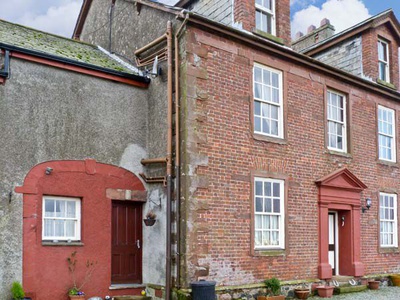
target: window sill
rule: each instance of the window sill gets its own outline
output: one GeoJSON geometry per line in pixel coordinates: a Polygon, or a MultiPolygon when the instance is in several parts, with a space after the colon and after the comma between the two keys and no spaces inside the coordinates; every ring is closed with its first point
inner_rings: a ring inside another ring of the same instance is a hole
{"type": "Polygon", "coordinates": [[[352,159],[353,158],[351,154],[346,152],[342,152],[329,149],[328,150],[327,148],[326,153],[332,155],[340,156],[352,159]]]}
{"type": "Polygon", "coordinates": [[[396,253],[400,253],[399,248],[397,247],[389,247],[385,248],[381,247],[379,249],[379,253],[384,254],[396,253]]]}
{"type": "Polygon", "coordinates": [[[383,166],[392,167],[399,168],[398,164],[396,163],[398,162],[394,162],[382,160],[379,159],[377,162],[378,164],[383,166]]]}
{"type": "Polygon", "coordinates": [[[380,79],[377,79],[377,83],[386,87],[396,90],[396,86],[394,84],[384,81],[380,79]]]}
{"type": "Polygon", "coordinates": [[[286,139],[276,137],[268,136],[256,133],[253,133],[253,138],[256,140],[268,142],[284,145],[288,144],[286,139]]]}
{"type": "Polygon", "coordinates": [[[286,250],[284,249],[256,249],[254,250],[253,251],[253,256],[285,256],[286,254],[286,250]]]}
{"type": "Polygon", "coordinates": [[[61,241],[57,242],[49,241],[42,241],[42,246],[75,246],[84,246],[84,243],[76,241],[72,242],[61,241]]]}
{"type": "Polygon", "coordinates": [[[255,28],[253,28],[252,33],[256,35],[267,39],[282,45],[284,45],[284,41],[283,39],[269,33],[255,28]]]}

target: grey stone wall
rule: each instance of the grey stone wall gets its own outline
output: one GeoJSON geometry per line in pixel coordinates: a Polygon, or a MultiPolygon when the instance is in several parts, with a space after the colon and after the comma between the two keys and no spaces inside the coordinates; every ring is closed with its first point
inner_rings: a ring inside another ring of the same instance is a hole
{"type": "MultiPolygon", "coordinates": [[[[174,15],[142,5],[139,11],[133,2],[125,0],[117,0],[115,4],[112,23],[111,46],[111,51],[134,61],[134,51],[146,45],[166,32],[168,20],[173,21],[174,32],[180,24],[176,19],[174,15]]],[[[164,285],[165,281],[166,216],[165,212],[166,204],[166,188],[161,184],[145,184],[149,197],[143,212],[144,216],[151,208],[157,215],[157,223],[152,227],[144,227],[143,232],[143,282],[164,285]],[[155,205],[161,201],[161,207],[155,205]]],[[[163,60],[159,65],[162,70],[162,75],[152,79],[146,98],[148,110],[145,116],[147,121],[146,154],[147,158],[165,157],[167,141],[167,63],[163,60]]],[[[84,41],[97,44],[104,48],[109,50],[110,39],[109,35],[110,1],[94,0],[90,9],[80,37],[84,41]]],[[[145,173],[149,176],[165,176],[165,165],[145,166],[145,173]]],[[[134,110],[138,108],[133,106],[129,109],[134,110]]]]}
{"type": "Polygon", "coordinates": [[[200,1],[195,1],[188,9],[199,14],[218,22],[222,23],[226,25],[232,25],[232,0],[204,0],[200,1]]]}
{"type": "Polygon", "coordinates": [[[17,186],[21,186],[25,176],[32,167],[41,162],[51,160],[93,158],[101,162],[122,166],[137,173],[141,171],[141,166],[133,163],[146,154],[148,100],[146,90],[93,77],[11,58],[11,78],[6,81],[5,85],[0,85],[0,196],[0,300],[9,299],[9,291],[12,281],[22,279],[22,195],[13,193],[11,204],[8,200],[8,193],[17,186]]]}
{"type": "Polygon", "coordinates": [[[327,64],[338,68],[357,76],[362,76],[362,40],[361,35],[353,39],[347,40],[328,50],[320,53],[314,56],[314,58],[323,62],[327,64]]]}

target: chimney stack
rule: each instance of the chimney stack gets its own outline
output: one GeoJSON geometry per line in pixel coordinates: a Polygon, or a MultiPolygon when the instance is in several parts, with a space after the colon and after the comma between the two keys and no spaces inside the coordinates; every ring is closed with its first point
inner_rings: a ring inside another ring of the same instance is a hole
{"type": "Polygon", "coordinates": [[[329,19],[325,18],[321,20],[319,29],[314,26],[315,25],[310,25],[307,30],[307,34],[305,36],[300,32],[297,33],[293,42],[292,40],[292,47],[295,51],[300,52],[305,49],[315,44],[323,41],[327,39],[333,35],[336,29],[330,23],[329,19]]]}

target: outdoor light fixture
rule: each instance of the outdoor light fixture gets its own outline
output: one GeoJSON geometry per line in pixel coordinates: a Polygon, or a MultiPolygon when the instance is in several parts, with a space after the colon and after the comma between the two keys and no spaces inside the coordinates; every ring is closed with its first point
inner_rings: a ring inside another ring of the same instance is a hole
{"type": "Polygon", "coordinates": [[[370,209],[372,202],[371,198],[366,198],[366,207],[362,207],[362,212],[364,213],[368,210],[370,209]]]}
{"type": "Polygon", "coordinates": [[[45,171],[46,176],[47,175],[50,175],[52,173],[53,169],[51,167],[47,167],[45,171]]]}

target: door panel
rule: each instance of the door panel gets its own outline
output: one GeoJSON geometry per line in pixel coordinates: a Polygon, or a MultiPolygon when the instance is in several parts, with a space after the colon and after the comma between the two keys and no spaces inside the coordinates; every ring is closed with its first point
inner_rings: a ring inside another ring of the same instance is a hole
{"type": "Polygon", "coordinates": [[[142,205],[135,203],[119,202],[115,201],[112,205],[112,257],[111,261],[112,265],[111,270],[112,283],[141,283],[142,279],[142,249],[141,245],[142,241],[142,205]]]}

